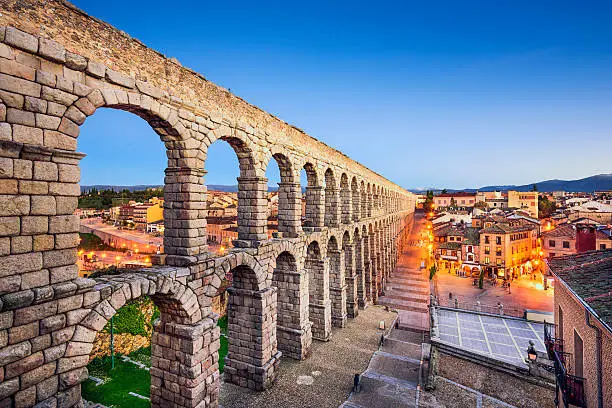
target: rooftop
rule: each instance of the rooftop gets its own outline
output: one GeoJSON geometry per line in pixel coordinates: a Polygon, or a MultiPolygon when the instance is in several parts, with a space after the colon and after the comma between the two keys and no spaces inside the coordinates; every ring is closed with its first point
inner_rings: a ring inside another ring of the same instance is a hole
{"type": "Polygon", "coordinates": [[[550,268],[556,277],[562,281],[596,313],[598,318],[609,326],[612,326],[612,249],[591,251],[579,254],[555,257],[549,263],[550,268]]]}
{"type": "MultiPolygon", "coordinates": [[[[563,224],[552,230],[541,233],[543,238],[568,238],[573,240],[576,239],[576,224],[563,224]]],[[[596,230],[596,239],[608,239],[608,236],[600,230],[596,230]]]]}

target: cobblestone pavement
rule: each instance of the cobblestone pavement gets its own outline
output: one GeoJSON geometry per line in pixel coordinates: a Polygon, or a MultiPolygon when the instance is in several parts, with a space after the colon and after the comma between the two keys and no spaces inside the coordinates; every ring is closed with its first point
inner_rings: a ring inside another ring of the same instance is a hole
{"type": "Polygon", "coordinates": [[[275,385],[264,392],[256,392],[227,383],[221,384],[220,405],[225,408],[247,408],[251,407],[264,408],[268,407],[275,408],[312,408],[337,407],[345,401],[352,389],[354,374],[363,372],[367,367],[373,353],[377,350],[382,332],[378,328],[379,321],[384,320],[389,328],[397,315],[379,306],[369,306],[366,310],[361,310],[358,317],[349,321],[346,328],[334,328],[331,341],[323,343],[314,341],[309,358],[301,362],[282,357],[275,385]]]}

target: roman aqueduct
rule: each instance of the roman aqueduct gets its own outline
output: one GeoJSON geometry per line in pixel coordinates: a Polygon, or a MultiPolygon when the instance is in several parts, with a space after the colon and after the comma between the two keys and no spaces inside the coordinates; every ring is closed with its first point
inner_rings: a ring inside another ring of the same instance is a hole
{"type": "Polygon", "coordinates": [[[332,326],[342,327],[370,302],[375,302],[394,266],[410,226],[414,204],[413,195],[333,149],[241,99],[109,25],[91,17],[62,0],[3,0],[0,18],[0,406],[73,407],[81,403],[80,384],[87,376],[86,368],[95,335],[124,303],[148,294],[162,311],[152,337],[151,400],[153,406],[195,407],[218,406],[219,384],[218,355],[220,333],[210,303],[226,273],[233,272],[233,286],[229,288],[229,347],[224,380],[259,391],[273,383],[280,358],[306,359],[312,341],[328,341],[332,326]],[[165,173],[165,265],[131,273],[95,279],[77,277],[78,218],[74,215],[80,190],[79,160],[85,155],[76,151],[80,126],[101,107],[131,112],[148,122],[166,146],[168,164],[165,173]],[[219,139],[229,142],[239,160],[238,242],[226,256],[207,253],[204,180],[208,145],[219,139]],[[267,190],[266,167],[274,159],[280,168],[278,238],[267,238],[267,190]],[[306,216],[302,221],[300,175],[303,168],[307,171],[306,216]]]}

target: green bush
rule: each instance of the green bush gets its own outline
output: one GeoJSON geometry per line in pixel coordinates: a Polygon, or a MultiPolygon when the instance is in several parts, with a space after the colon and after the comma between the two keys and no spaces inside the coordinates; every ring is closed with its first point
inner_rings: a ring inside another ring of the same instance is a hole
{"type": "Polygon", "coordinates": [[[437,271],[436,267],[434,266],[436,265],[432,265],[429,271],[430,272],[429,277],[430,280],[432,280],[434,276],[437,271]]]}
{"type": "MultiPolygon", "coordinates": [[[[149,297],[144,297],[128,303],[118,310],[114,317],[114,333],[126,333],[134,335],[150,336],[152,332],[152,325],[154,321],[159,315],[159,311],[152,301],[149,297]],[[149,312],[152,307],[154,312],[149,312]]],[[[110,332],[110,320],[104,328],[105,331],[110,332]]]]}

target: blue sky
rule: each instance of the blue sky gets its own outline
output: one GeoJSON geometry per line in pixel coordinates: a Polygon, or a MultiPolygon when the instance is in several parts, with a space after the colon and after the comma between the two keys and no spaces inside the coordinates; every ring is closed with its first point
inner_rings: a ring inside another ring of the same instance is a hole
{"type": "MultiPolygon", "coordinates": [[[[200,73],[214,82],[309,133],[404,187],[475,187],[492,184],[524,184],[552,178],[571,179],[612,172],[612,41],[612,2],[547,1],[317,2],[244,2],[73,0],[74,4],[200,73]]],[[[161,184],[166,163],[162,144],[144,121],[128,113],[102,109],[87,120],[80,133],[79,150],[89,155],[82,161],[82,184],[161,184]]],[[[236,184],[237,162],[230,148],[221,141],[212,145],[207,163],[207,184],[236,184]]],[[[271,185],[279,180],[277,170],[268,172],[271,185]]]]}

